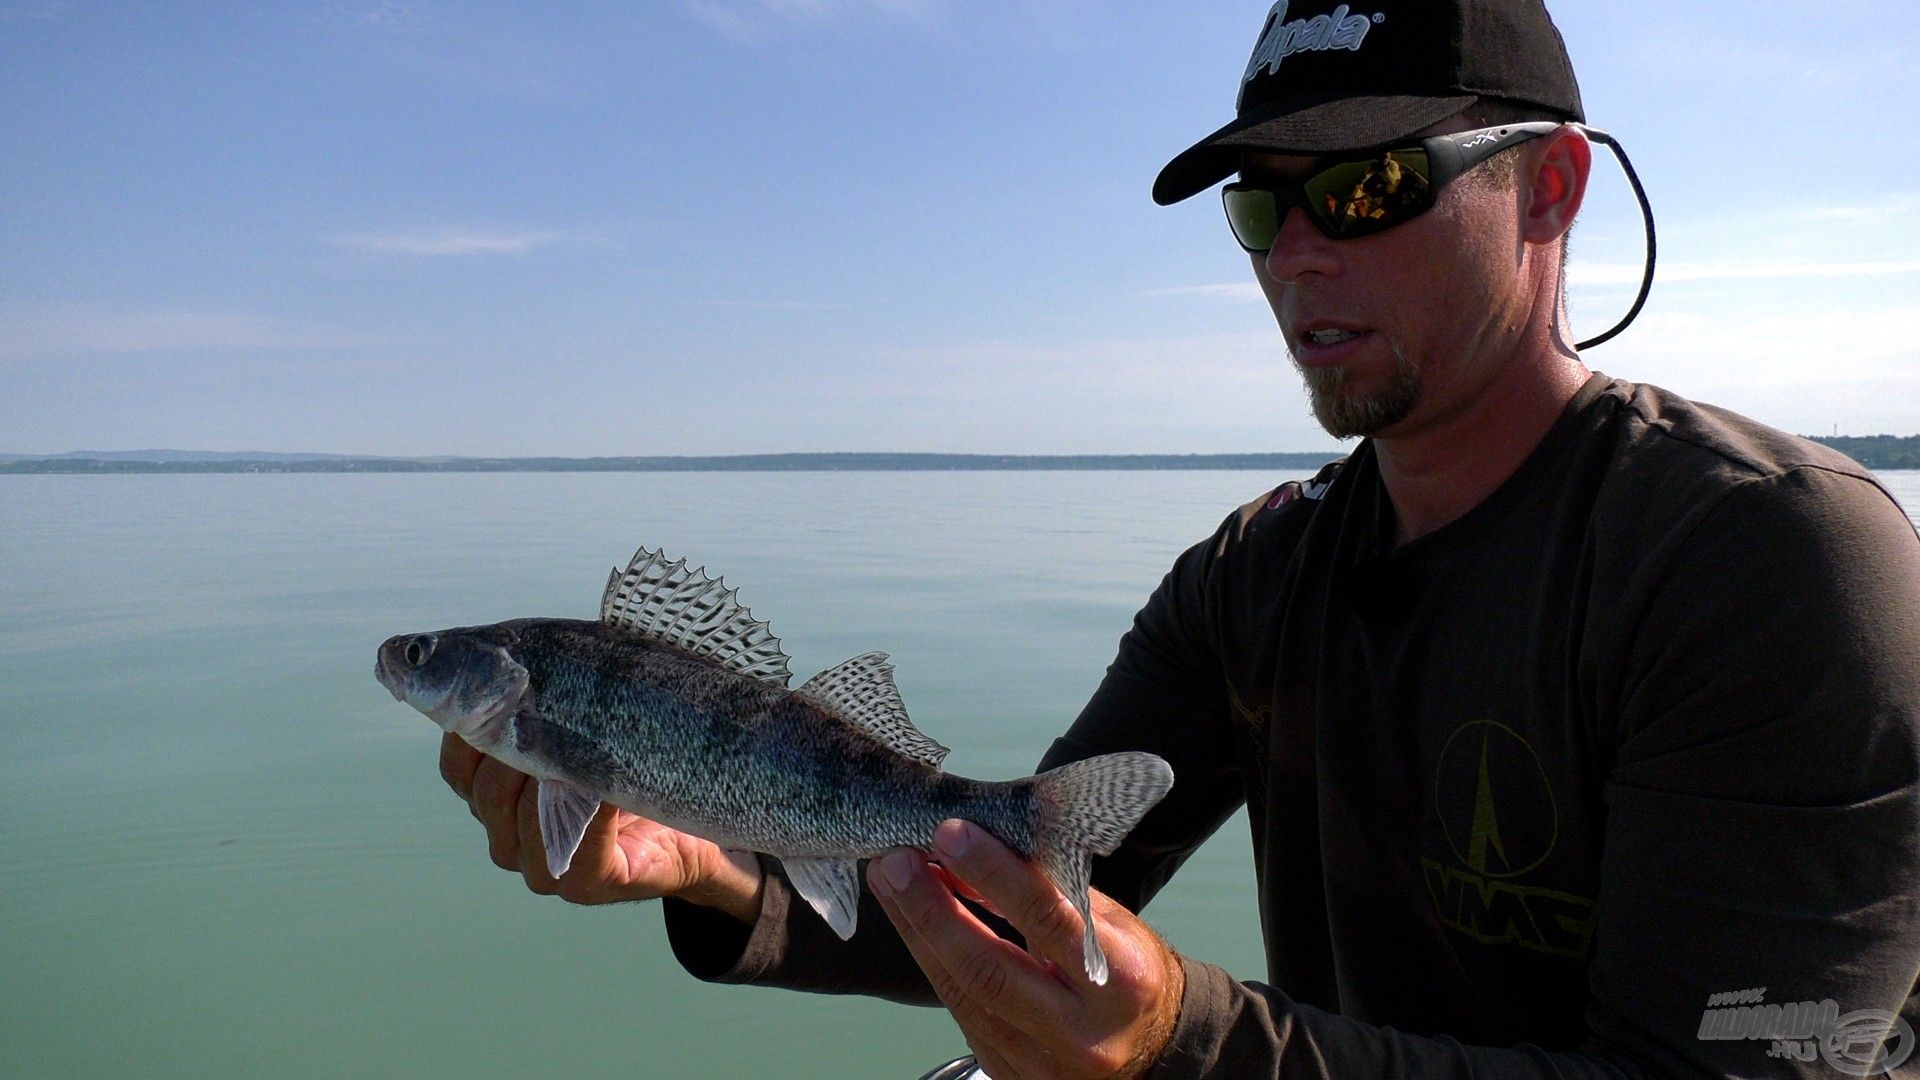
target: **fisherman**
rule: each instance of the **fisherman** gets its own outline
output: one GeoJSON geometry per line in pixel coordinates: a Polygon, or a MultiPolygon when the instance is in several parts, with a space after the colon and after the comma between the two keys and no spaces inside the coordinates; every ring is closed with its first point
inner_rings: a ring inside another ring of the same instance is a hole
{"type": "Polygon", "coordinates": [[[1872,475],[1839,454],[1667,391],[1590,372],[1566,325],[1562,260],[1592,167],[1581,99],[1561,39],[1537,0],[1380,0],[1363,6],[1280,0],[1262,27],[1233,121],[1172,160],[1153,190],[1168,205],[1229,177],[1229,216],[1327,431],[1364,438],[1344,461],[1253,501],[1179,558],[1126,635],[1101,687],[1041,767],[1114,750],[1149,750],[1172,763],[1175,787],[1095,874],[1095,920],[1113,971],[1103,986],[1079,973],[1080,919],[1043,875],[971,824],[943,824],[929,853],[897,851],[869,864],[859,934],[843,944],[767,863],[604,807],[564,878],[547,877],[526,778],[448,738],[442,772],[486,826],[495,862],[576,903],[663,896],[674,954],[700,978],[944,1003],[993,1077],[1827,1076],[1896,1067],[1912,1052],[1920,1007],[1920,537],[1872,475]],[[1135,915],[1211,832],[1243,803],[1250,811],[1269,978],[1258,984],[1181,956],[1135,915]],[[1383,149],[1429,173],[1382,217],[1343,219],[1321,197],[1351,191],[1383,149]]]}

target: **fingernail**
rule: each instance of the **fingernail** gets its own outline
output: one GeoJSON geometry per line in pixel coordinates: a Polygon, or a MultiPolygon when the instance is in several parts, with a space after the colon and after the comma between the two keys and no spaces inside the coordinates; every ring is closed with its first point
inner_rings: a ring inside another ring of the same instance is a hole
{"type": "Polygon", "coordinates": [[[906,852],[896,851],[883,857],[880,867],[883,877],[895,892],[903,891],[911,884],[915,870],[914,856],[906,852]]]}
{"type": "Polygon", "coordinates": [[[950,819],[937,827],[933,839],[934,852],[943,858],[960,858],[965,856],[970,845],[971,837],[969,827],[966,822],[958,819],[950,819]]]}

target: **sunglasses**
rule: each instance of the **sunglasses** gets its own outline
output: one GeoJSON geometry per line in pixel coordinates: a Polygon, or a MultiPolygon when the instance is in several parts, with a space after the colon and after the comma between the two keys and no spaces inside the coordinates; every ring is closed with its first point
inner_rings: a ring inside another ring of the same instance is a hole
{"type": "Polygon", "coordinates": [[[1255,183],[1233,183],[1222,189],[1227,217],[1238,243],[1251,254],[1267,255],[1290,209],[1299,206],[1323,235],[1334,240],[1370,235],[1403,223],[1433,207],[1440,188],[1497,152],[1563,127],[1560,122],[1542,121],[1496,126],[1425,138],[1416,145],[1368,151],[1364,155],[1330,164],[1300,182],[1275,188],[1255,183]]]}

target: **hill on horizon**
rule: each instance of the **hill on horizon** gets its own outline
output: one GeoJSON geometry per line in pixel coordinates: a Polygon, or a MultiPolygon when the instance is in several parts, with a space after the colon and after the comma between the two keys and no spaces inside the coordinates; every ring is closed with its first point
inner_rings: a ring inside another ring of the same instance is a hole
{"type": "MultiPolygon", "coordinates": [[[[497,457],[456,455],[402,456],[288,452],[149,449],[104,451],[76,450],[52,454],[0,454],[0,471],[15,473],[84,472],[372,471],[805,471],[812,470],[1247,469],[1312,467],[1344,456],[1347,451],[1333,448],[1314,451],[1189,454],[970,454],[915,452],[860,452],[562,457],[558,456],[497,457]]],[[[1920,469],[1920,436],[1803,436],[1838,450],[1871,469],[1920,469]]]]}

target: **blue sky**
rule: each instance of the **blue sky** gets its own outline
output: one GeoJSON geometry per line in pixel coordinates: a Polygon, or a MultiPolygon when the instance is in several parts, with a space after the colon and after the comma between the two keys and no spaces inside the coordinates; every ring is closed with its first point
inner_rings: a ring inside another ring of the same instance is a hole
{"type": "MultiPolygon", "coordinates": [[[[1056,0],[679,0],[565,6],[327,2],[293,5],[118,5],[0,0],[0,451],[173,447],[407,454],[691,454],[782,451],[1219,452],[1328,448],[1211,193],[1163,210],[1147,193],[1164,160],[1231,116],[1234,89],[1268,5],[1260,0],[1182,4],[1056,0]]],[[[1920,94],[1920,23],[1907,0],[1825,8],[1762,3],[1555,3],[1593,122],[1623,139],[1652,195],[1661,228],[1661,276],[1648,310],[1623,337],[1588,354],[1590,367],[1674,389],[1800,433],[1920,433],[1920,147],[1904,114],[1920,94]]],[[[1575,331],[1597,333],[1625,307],[1637,278],[1639,227],[1623,177],[1603,163],[1574,241],[1575,331]]]]}

